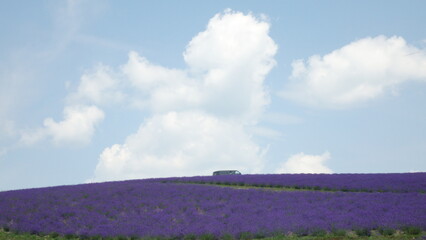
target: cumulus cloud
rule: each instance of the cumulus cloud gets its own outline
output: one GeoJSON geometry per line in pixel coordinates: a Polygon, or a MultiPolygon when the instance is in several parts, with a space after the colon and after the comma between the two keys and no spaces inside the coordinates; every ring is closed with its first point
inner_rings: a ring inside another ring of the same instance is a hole
{"type": "Polygon", "coordinates": [[[331,169],[324,165],[324,162],[330,159],[330,153],[326,152],[321,155],[307,155],[303,153],[296,154],[290,157],[287,161],[282,164],[276,172],[279,173],[332,173],[331,169]]]}
{"type": "Polygon", "coordinates": [[[64,120],[60,122],[56,122],[52,119],[48,118],[44,120],[44,125],[49,135],[51,135],[54,142],[58,144],[63,143],[70,142],[74,142],[83,144],[87,144],[90,140],[93,134],[95,129],[95,125],[103,119],[104,115],[103,111],[95,106],[71,106],[64,109],[64,120]]]}
{"type": "Polygon", "coordinates": [[[95,105],[102,105],[114,103],[120,103],[124,101],[125,97],[121,90],[122,85],[115,73],[107,66],[99,64],[92,71],[84,73],[81,78],[77,89],[66,97],[66,105],[63,110],[63,120],[58,122],[50,118],[43,119],[43,127],[32,129],[28,129],[20,131],[20,142],[25,145],[33,145],[45,139],[50,139],[56,145],[72,144],[81,146],[89,144],[94,134],[96,126],[104,119],[105,115],[103,111],[95,105]]]}
{"type": "Polygon", "coordinates": [[[140,92],[139,98],[134,101],[137,105],[151,110],[158,113],[163,113],[169,111],[193,109],[201,109],[215,115],[231,118],[237,118],[249,122],[256,121],[263,109],[269,102],[269,96],[263,85],[266,76],[275,64],[274,56],[277,50],[277,46],[269,35],[269,23],[258,19],[251,14],[245,15],[239,12],[233,12],[228,10],[221,14],[215,15],[209,22],[206,30],[198,34],[189,42],[183,54],[188,69],[171,69],[153,64],[135,52],[129,53],[129,61],[121,68],[123,73],[140,92]]]}
{"type": "Polygon", "coordinates": [[[251,173],[261,171],[263,162],[263,150],[253,142],[248,134],[244,130],[241,124],[222,120],[206,113],[190,111],[191,112],[173,112],[155,115],[142,123],[137,133],[130,135],[123,144],[116,144],[104,150],[100,156],[92,181],[127,179],[154,177],[201,175],[209,174],[218,169],[238,169],[245,173],[251,173]]]}
{"type": "Polygon", "coordinates": [[[290,99],[305,104],[318,107],[341,109],[374,99],[387,93],[396,93],[400,84],[409,81],[421,81],[426,82],[426,51],[407,44],[403,38],[396,36],[391,37],[379,36],[375,38],[369,37],[355,41],[343,47],[323,56],[315,55],[310,57],[307,61],[297,60],[292,63],[293,70],[289,82],[280,94],[283,98],[290,99]]]}
{"type": "Polygon", "coordinates": [[[130,100],[137,107],[150,110],[156,113],[161,113],[169,111],[186,109],[191,108],[195,108],[200,105],[203,97],[200,83],[195,80],[188,77],[185,70],[171,69],[156,65],[149,62],[146,58],[139,56],[139,54],[135,52],[131,52],[127,63],[121,67],[123,74],[128,80],[129,84],[138,90],[138,94],[130,100]]]}
{"type": "Polygon", "coordinates": [[[53,142],[53,143],[58,145],[67,144],[84,145],[89,143],[95,131],[95,127],[104,117],[104,112],[95,106],[69,106],[64,109],[64,120],[57,122],[49,117],[44,120],[44,127],[33,130],[22,132],[21,139],[22,143],[30,145],[38,142],[49,137],[53,142]]]}
{"type": "Polygon", "coordinates": [[[190,41],[183,54],[184,59],[187,64],[187,69],[178,69],[168,68],[152,63],[147,59],[133,51],[129,53],[128,62],[123,65],[115,72],[103,65],[98,66],[93,72],[82,77],[77,91],[69,98],[73,101],[84,98],[95,104],[103,104],[116,100],[127,101],[132,106],[158,114],[166,113],[170,111],[203,110],[217,116],[238,119],[248,123],[253,123],[257,121],[264,108],[270,101],[268,93],[263,84],[266,76],[275,64],[274,56],[278,47],[269,35],[269,23],[248,14],[226,10],[225,12],[214,16],[209,22],[205,31],[201,32],[190,41]],[[120,89],[132,89],[133,93],[129,96],[125,96],[120,89]]]}
{"type": "Polygon", "coordinates": [[[136,52],[130,52],[128,61],[116,70],[103,64],[99,64],[91,70],[82,75],[77,87],[66,99],[66,105],[64,109],[64,121],[56,122],[48,117],[44,122],[45,127],[21,132],[21,142],[31,144],[51,136],[54,143],[71,141],[84,143],[88,143],[93,134],[95,125],[103,119],[104,115],[98,106],[104,106],[112,103],[135,107],[146,111],[153,116],[166,114],[170,112],[201,111],[222,121],[237,122],[242,125],[255,125],[264,108],[269,102],[269,95],[263,84],[266,76],[275,64],[274,56],[277,50],[277,46],[269,36],[270,25],[262,18],[258,18],[252,15],[226,10],[225,12],[217,14],[210,20],[205,31],[199,33],[186,46],[183,57],[187,65],[187,69],[173,69],[154,64],[136,52]],[[89,108],[74,108],[82,105],[94,105],[89,108]]]}
{"type": "MultiPolygon", "coordinates": [[[[113,180],[135,178],[208,174],[217,169],[237,169],[246,173],[259,172],[262,168],[264,150],[253,142],[246,126],[254,127],[269,100],[269,95],[264,86],[265,77],[275,64],[274,56],[278,47],[269,36],[269,23],[252,15],[227,10],[211,18],[206,29],[195,36],[186,47],[183,56],[187,65],[187,69],[173,69],[154,64],[135,52],[130,52],[128,62],[120,67],[119,74],[136,93],[127,99],[132,105],[152,113],[141,125],[137,133],[131,135],[121,144],[115,144],[105,149],[100,156],[92,181],[113,180]]],[[[257,128],[258,133],[275,136],[279,133],[257,128]]]]}
{"type": "MultiPolygon", "coordinates": [[[[190,41],[184,54],[184,59],[193,71],[205,72],[207,73],[217,69],[227,69],[231,71],[238,69],[242,67],[254,66],[257,72],[267,73],[275,63],[272,57],[278,48],[268,34],[269,30],[269,23],[258,19],[250,14],[244,15],[243,13],[226,10],[224,14],[216,14],[209,22],[206,30],[201,32],[190,41]]],[[[251,73],[251,69],[247,69],[251,73]]]]}
{"type": "Polygon", "coordinates": [[[223,14],[217,14],[210,20],[206,30],[200,33],[191,40],[184,53],[184,59],[190,68],[190,72],[196,76],[200,75],[203,82],[206,109],[218,115],[236,115],[251,120],[256,120],[263,109],[269,102],[269,96],[264,88],[263,83],[266,76],[275,64],[274,56],[277,50],[277,46],[269,35],[269,23],[258,19],[250,14],[246,15],[239,12],[233,12],[228,10],[223,14]]]}
{"type": "Polygon", "coordinates": [[[118,103],[124,101],[126,95],[121,91],[122,85],[119,77],[107,66],[102,64],[98,64],[93,70],[84,74],[81,78],[78,86],[76,91],[72,93],[67,97],[67,101],[71,104],[74,104],[78,102],[88,102],[92,104],[103,104],[118,103]]]}

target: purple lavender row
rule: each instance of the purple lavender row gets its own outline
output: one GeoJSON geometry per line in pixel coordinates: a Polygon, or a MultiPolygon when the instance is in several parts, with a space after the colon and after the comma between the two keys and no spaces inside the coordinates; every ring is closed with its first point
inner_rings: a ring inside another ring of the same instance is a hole
{"type": "Polygon", "coordinates": [[[426,193],[426,173],[394,173],[390,174],[284,174],[230,175],[208,176],[187,177],[175,178],[169,178],[170,181],[209,183],[215,183],[241,185],[250,185],[259,186],[280,187],[303,188],[321,190],[319,189],[328,190],[373,192],[419,192],[426,193]]]}
{"type": "Polygon", "coordinates": [[[297,192],[276,192],[253,190],[240,190],[208,186],[152,182],[144,180],[116,182],[13,191],[0,192],[0,228],[19,232],[87,236],[136,236],[140,237],[157,236],[183,238],[189,235],[213,234],[218,237],[227,234],[237,237],[247,232],[255,236],[270,236],[281,233],[311,234],[318,230],[331,231],[335,229],[376,229],[380,227],[400,229],[406,226],[412,226],[426,230],[426,194],[410,193],[405,194],[389,193],[297,192]]]}

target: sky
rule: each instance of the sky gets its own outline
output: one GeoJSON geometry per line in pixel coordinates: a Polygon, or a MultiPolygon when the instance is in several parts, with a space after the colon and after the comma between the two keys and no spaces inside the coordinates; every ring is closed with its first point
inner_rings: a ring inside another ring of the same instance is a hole
{"type": "Polygon", "coordinates": [[[426,27],[426,1],[245,1],[120,1],[96,0],[42,1],[4,0],[0,9],[0,179],[0,191],[49,186],[159,177],[209,175],[215,170],[234,169],[246,174],[285,173],[371,173],[426,172],[426,27]]]}

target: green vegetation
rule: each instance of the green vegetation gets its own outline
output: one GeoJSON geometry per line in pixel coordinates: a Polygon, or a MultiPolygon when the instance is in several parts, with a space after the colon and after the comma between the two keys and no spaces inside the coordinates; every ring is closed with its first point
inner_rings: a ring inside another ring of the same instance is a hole
{"type": "MultiPolygon", "coordinates": [[[[341,189],[333,189],[328,187],[312,186],[297,186],[299,185],[291,186],[276,185],[264,184],[250,184],[242,183],[222,182],[218,181],[214,182],[194,181],[179,181],[173,180],[175,181],[160,181],[163,183],[168,183],[170,182],[184,184],[194,184],[214,186],[228,187],[236,189],[258,189],[262,190],[283,191],[309,191],[332,192],[365,192],[369,193],[380,192],[386,192],[388,191],[378,190],[374,191],[370,189],[349,189],[345,188],[341,189]]],[[[420,191],[418,192],[425,195],[426,191],[420,191]]],[[[394,192],[393,190],[389,192],[394,192]]]]}
{"type": "MultiPolygon", "coordinates": [[[[240,184],[236,183],[227,183],[217,182],[213,183],[197,182],[181,182],[173,181],[174,183],[189,184],[197,184],[210,186],[214,186],[227,187],[237,189],[257,189],[261,190],[280,191],[311,191],[332,192],[336,192],[339,190],[326,189],[322,189],[318,187],[300,187],[296,186],[292,187],[288,186],[279,186],[257,185],[240,184]]],[[[166,183],[166,180],[165,182],[162,183],[166,183]]]]}
{"type": "MultiPolygon", "coordinates": [[[[383,235],[381,230],[369,232],[371,233],[359,232],[364,236],[360,236],[355,232],[345,232],[344,237],[339,234],[334,234],[320,233],[315,236],[280,235],[266,238],[262,238],[259,236],[251,236],[251,234],[242,233],[239,240],[261,239],[264,240],[295,240],[299,239],[304,240],[349,240],[353,239],[368,240],[422,240],[426,239],[426,232],[421,232],[413,231],[416,233],[412,234],[404,233],[400,231],[392,232],[394,233],[386,232],[383,235]],[[365,236],[366,234],[371,236],[365,236]]],[[[65,236],[52,235],[42,236],[26,234],[20,234],[9,232],[0,231],[0,240],[87,240],[127,240],[134,240],[138,239],[143,240],[175,240],[177,239],[155,238],[140,238],[112,237],[108,238],[94,237],[80,238],[69,236],[63,237],[65,236]]],[[[197,238],[193,235],[183,238],[186,240],[235,240],[232,236],[228,235],[223,236],[221,239],[217,239],[212,235],[206,234],[197,238]]]]}

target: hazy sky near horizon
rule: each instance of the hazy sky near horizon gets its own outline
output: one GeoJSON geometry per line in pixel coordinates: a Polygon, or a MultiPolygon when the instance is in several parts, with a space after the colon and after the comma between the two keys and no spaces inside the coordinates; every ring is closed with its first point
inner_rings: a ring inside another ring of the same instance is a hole
{"type": "Polygon", "coordinates": [[[426,171],[426,27],[426,1],[119,1],[98,0],[40,1],[6,1],[0,7],[0,179],[0,191],[13,189],[141,178],[177,176],[210,175],[213,170],[237,169],[244,173],[374,173],[426,171]]]}

